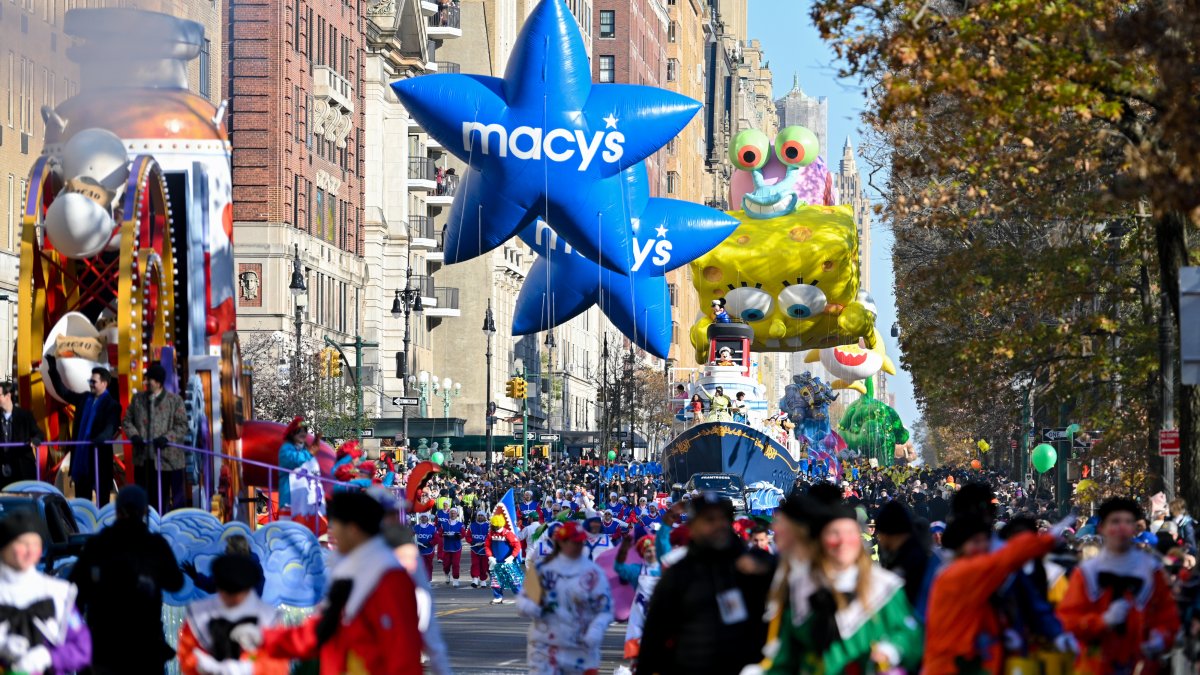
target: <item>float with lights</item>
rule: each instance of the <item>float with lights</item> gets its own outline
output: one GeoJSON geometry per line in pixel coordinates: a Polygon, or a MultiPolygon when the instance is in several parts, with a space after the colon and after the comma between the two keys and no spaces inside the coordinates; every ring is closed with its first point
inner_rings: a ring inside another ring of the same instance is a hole
{"type": "MultiPolygon", "coordinates": [[[[144,370],[155,360],[170,366],[168,387],[183,395],[188,407],[192,446],[233,457],[241,456],[244,419],[249,407],[249,379],[242,374],[236,321],[230,145],[224,126],[225,109],[187,90],[186,62],[198,56],[204,40],[202,25],[161,14],[131,10],[73,10],[66,15],[65,30],[79,41],[67,54],[82,70],[80,93],[53,108],[43,107],[46,130],[45,149],[32,168],[22,216],[18,323],[15,366],[22,405],[33,411],[47,439],[65,440],[72,411],[47,378],[47,354],[55,354],[62,383],[76,392],[86,391],[92,367],[110,367],[123,408],[143,385],[144,370]],[[139,35],[135,48],[128,43],[133,34],[139,35]]],[[[240,486],[240,472],[214,459],[203,495],[210,496],[218,484],[226,485],[226,506],[240,486]]],[[[51,480],[60,454],[43,448],[42,475],[51,480]]],[[[132,470],[127,452],[125,469],[132,470]]]]}

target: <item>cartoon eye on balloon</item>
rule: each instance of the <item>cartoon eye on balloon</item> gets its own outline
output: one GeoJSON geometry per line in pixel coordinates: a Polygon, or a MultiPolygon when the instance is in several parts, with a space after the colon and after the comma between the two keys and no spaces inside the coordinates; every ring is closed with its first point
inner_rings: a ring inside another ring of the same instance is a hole
{"type": "Polygon", "coordinates": [[[819,150],[819,142],[817,136],[810,129],[800,126],[788,126],[777,134],[774,144],[776,157],[780,162],[789,167],[806,167],[817,159],[819,150]]]}
{"type": "Polygon", "coordinates": [[[738,133],[734,138],[730,148],[730,159],[736,168],[747,171],[759,170],[766,164],[770,156],[770,141],[764,133],[756,129],[747,129],[738,133]]]}
{"type": "Polygon", "coordinates": [[[756,322],[764,320],[771,312],[774,306],[774,298],[768,293],[757,288],[747,287],[739,287],[730,291],[724,296],[728,313],[746,322],[756,322]]]}
{"type": "Polygon", "coordinates": [[[807,284],[794,284],[785,288],[779,295],[779,302],[788,316],[795,319],[805,319],[824,312],[827,304],[827,299],[823,291],[813,285],[807,284]]]}

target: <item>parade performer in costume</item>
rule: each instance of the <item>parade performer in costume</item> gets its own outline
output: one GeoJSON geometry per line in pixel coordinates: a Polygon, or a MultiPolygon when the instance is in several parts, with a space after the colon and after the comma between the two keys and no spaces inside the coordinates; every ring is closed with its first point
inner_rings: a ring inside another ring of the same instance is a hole
{"type": "Polygon", "coordinates": [[[377,501],[365,493],[341,493],[334,496],[328,508],[329,526],[341,556],[331,569],[328,595],[318,613],[297,626],[263,629],[247,623],[234,628],[230,636],[246,650],[268,657],[290,659],[319,659],[321,675],[384,673],[391,675],[421,675],[422,638],[419,628],[416,587],[407,570],[399,563],[392,549],[379,534],[385,508],[377,501]]]}
{"type": "Polygon", "coordinates": [[[713,322],[718,323],[730,323],[731,319],[726,310],[726,300],[723,298],[719,298],[711,301],[713,317],[713,322]]]}
{"type": "Polygon", "coordinates": [[[1066,523],[1058,525],[1052,534],[1023,533],[1015,536],[1001,548],[991,552],[991,527],[988,520],[977,513],[966,512],[955,517],[947,527],[943,540],[946,549],[954,552],[955,556],[937,575],[929,595],[927,622],[929,638],[926,645],[924,672],[930,675],[949,675],[957,673],[1002,673],[1005,655],[1001,615],[992,598],[1006,581],[1028,562],[1046,555],[1053,548],[1066,523]]]}
{"type": "Polygon", "coordinates": [[[812,560],[797,565],[789,571],[789,603],[779,623],[778,651],[764,662],[763,667],[767,673],[839,673],[851,669],[860,672],[884,671],[897,667],[914,667],[921,657],[922,635],[903,592],[903,580],[873,563],[863,544],[855,510],[841,504],[824,505],[810,520],[811,531],[817,533],[812,560]]]}
{"type": "Polygon", "coordinates": [[[75,671],[91,663],[92,647],[90,634],[75,606],[76,587],[71,583],[44,575],[36,569],[43,547],[38,521],[32,513],[13,511],[0,522],[0,617],[0,670],[7,672],[37,674],[75,671]]]}
{"type": "Polygon", "coordinates": [[[624,659],[636,659],[640,649],[641,636],[646,612],[654,589],[661,577],[662,569],[655,553],[655,538],[648,535],[637,541],[637,549],[644,562],[637,564],[625,563],[632,539],[628,538],[623,540],[617,553],[614,568],[619,578],[624,582],[635,586],[636,592],[630,611],[624,646],[624,659]]]}
{"type": "Polygon", "coordinates": [[[523,501],[517,504],[517,510],[522,519],[532,516],[536,520],[542,520],[543,515],[538,502],[533,499],[533,493],[527,489],[523,494],[523,501]]]}
{"type": "Polygon", "coordinates": [[[623,538],[629,529],[628,523],[624,523],[615,518],[611,510],[607,509],[601,513],[601,526],[603,533],[609,536],[614,540],[623,538]]]}
{"type": "Polygon", "coordinates": [[[728,347],[722,347],[719,351],[717,360],[715,365],[720,366],[732,366],[736,365],[733,359],[732,353],[732,349],[728,347]]]}
{"type": "Polygon", "coordinates": [[[181,672],[185,675],[287,675],[290,670],[288,661],[264,657],[251,661],[229,634],[236,626],[249,623],[263,628],[281,623],[277,609],[262,601],[254,589],[258,585],[262,572],[258,562],[246,555],[225,554],[213,561],[211,571],[217,594],[190,604],[179,636],[177,650],[181,672]]]}
{"type": "MultiPolygon", "coordinates": [[[[278,453],[278,464],[281,469],[288,472],[299,469],[312,459],[314,452],[307,442],[308,431],[303,424],[303,417],[298,416],[293,419],[284,432],[284,439],[278,453]]],[[[278,513],[291,515],[291,483],[289,474],[280,474],[278,482],[278,513]]]]}
{"type": "Polygon", "coordinates": [[[474,521],[469,525],[466,535],[471,554],[471,567],[472,587],[477,588],[488,580],[488,565],[486,549],[486,543],[490,533],[490,526],[486,512],[481,509],[476,512],[474,521]]]}
{"type": "Polygon", "coordinates": [[[491,517],[491,529],[488,536],[485,540],[484,547],[488,560],[493,596],[492,604],[501,604],[503,600],[503,590],[508,589],[516,595],[520,593],[523,580],[523,574],[519,560],[521,553],[520,543],[511,528],[507,526],[504,516],[497,514],[491,517]]]}
{"type": "Polygon", "coordinates": [[[449,508],[448,521],[440,528],[441,546],[443,569],[447,585],[459,587],[460,567],[465,526],[461,519],[457,507],[449,508]]]}
{"type": "Polygon", "coordinates": [[[1084,645],[1074,671],[1096,675],[1117,675],[1134,672],[1150,675],[1166,671],[1157,663],[1170,648],[1180,625],[1178,610],[1172,598],[1171,586],[1159,560],[1151,554],[1137,549],[1133,544],[1137,521],[1145,517],[1136,502],[1123,498],[1113,498],[1101,505],[1099,512],[1100,522],[1098,530],[1103,539],[1103,547],[1099,555],[1080,564],[1071,574],[1068,590],[1057,610],[1066,630],[1073,632],[1084,645]]]}
{"type": "Polygon", "coordinates": [[[417,515],[418,522],[413,527],[414,536],[419,552],[424,564],[427,581],[432,581],[433,570],[438,534],[438,527],[432,523],[428,512],[424,512],[417,515]]]}
{"type": "Polygon", "coordinates": [[[728,396],[725,395],[722,387],[718,386],[715,390],[715,395],[711,398],[709,420],[720,421],[731,421],[730,409],[732,404],[728,396]]]}
{"type": "Polygon", "coordinates": [[[535,597],[521,593],[518,599],[518,611],[533,620],[530,627],[527,656],[530,675],[596,675],[599,671],[601,646],[605,631],[613,619],[611,594],[604,572],[582,554],[587,534],[575,522],[567,522],[553,533],[558,550],[535,567],[538,578],[535,597]]]}

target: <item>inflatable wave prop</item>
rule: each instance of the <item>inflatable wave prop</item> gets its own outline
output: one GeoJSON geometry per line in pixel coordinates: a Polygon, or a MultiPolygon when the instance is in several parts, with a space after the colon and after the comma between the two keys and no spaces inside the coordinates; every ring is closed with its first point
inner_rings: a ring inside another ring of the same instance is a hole
{"type": "Polygon", "coordinates": [[[794,461],[786,448],[762,432],[744,425],[718,422],[709,422],[692,427],[675,438],[664,448],[662,464],[667,483],[685,483],[694,473],[730,473],[740,475],[746,484],[765,482],[785,492],[790,491],[801,468],[799,463],[794,461]]]}
{"type": "Polygon", "coordinates": [[[748,509],[752,515],[770,515],[783,501],[785,494],[783,490],[770,483],[762,482],[748,484],[746,496],[748,509]]]}
{"type": "MultiPolygon", "coordinates": [[[[189,508],[174,510],[161,518],[151,507],[149,518],[150,529],[163,535],[179,563],[191,562],[200,573],[208,574],[213,560],[226,550],[225,540],[234,535],[243,535],[263,565],[266,581],[263,598],[268,604],[298,608],[312,608],[320,601],[326,584],[325,550],[310,529],[290,521],[274,522],[253,531],[242,522],[221,523],[214,515],[202,510],[189,508]]],[[[115,522],[115,504],[111,503],[100,509],[87,500],[76,498],[68,501],[81,533],[93,534],[115,522]]],[[[164,594],[166,605],[182,607],[209,594],[195,587],[190,578],[185,577],[185,586],[176,593],[164,594]]],[[[63,496],[61,491],[46,482],[23,481],[9,486],[9,491],[51,493],[63,496]]]]}

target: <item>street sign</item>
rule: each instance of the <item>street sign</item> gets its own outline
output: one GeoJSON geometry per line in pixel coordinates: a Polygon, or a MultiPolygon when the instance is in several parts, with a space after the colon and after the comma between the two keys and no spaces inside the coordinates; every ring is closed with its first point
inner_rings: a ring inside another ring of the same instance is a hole
{"type": "Polygon", "coordinates": [[[1070,436],[1070,435],[1065,428],[1059,428],[1055,429],[1041,429],[1041,438],[1043,442],[1052,443],[1061,440],[1067,440],[1070,436]]]}
{"type": "Polygon", "coordinates": [[[374,432],[373,428],[366,428],[361,430],[362,438],[374,438],[374,432]]]}
{"type": "Polygon", "coordinates": [[[419,405],[419,398],[415,397],[396,396],[391,398],[392,404],[394,406],[412,406],[419,405]]]}
{"type": "Polygon", "coordinates": [[[1160,456],[1179,456],[1181,446],[1179,429],[1171,429],[1169,430],[1161,430],[1159,433],[1160,456]]]}
{"type": "Polygon", "coordinates": [[[536,432],[531,431],[526,433],[524,437],[522,435],[520,431],[515,431],[513,435],[514,438],[519,440],[523,438],[533,441],[537,440],[537,436],[536,432]]]}
{"type": "Polygon", "coordinates": [[[560,440],[559,434],[541,434],[538,440],[545,441],[555,442],[560,440]]]}

